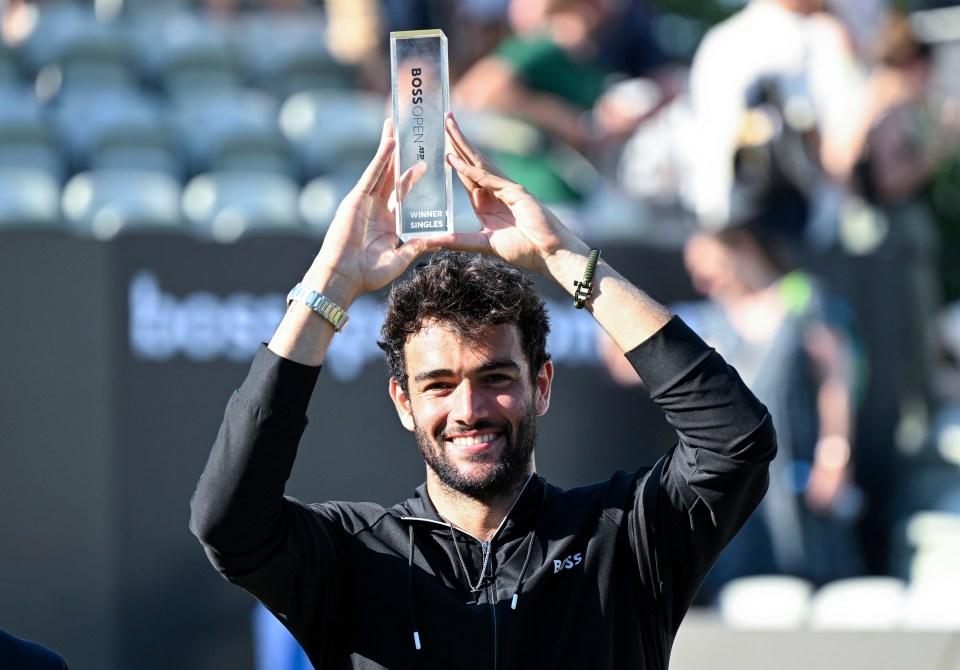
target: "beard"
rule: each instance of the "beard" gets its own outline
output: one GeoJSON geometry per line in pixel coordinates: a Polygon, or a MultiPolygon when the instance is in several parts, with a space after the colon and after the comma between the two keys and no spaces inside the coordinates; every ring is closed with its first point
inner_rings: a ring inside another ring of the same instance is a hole
{"type": "MultiPolygon", "coordinates": [[[[500,458],[492,467],[477,475],[468,475],[460,472],[445,448],[445,432],[443,428],[438,429],[434,435],[430,435],[414,421],[416,439],[424,460],[442,483],[457,493],[479,501],[489,501],[510,493],[528,476],[537,436],[536,414],[531,406],[527,405],[514,431],[510,425],[489,421],[479,421],[470,428],[476,430],[496,429],[502,432],[505,442],[500,458]]],[[[488,455],[480,454],[471,459],[474,463],[488,463],[488,455]]]]}

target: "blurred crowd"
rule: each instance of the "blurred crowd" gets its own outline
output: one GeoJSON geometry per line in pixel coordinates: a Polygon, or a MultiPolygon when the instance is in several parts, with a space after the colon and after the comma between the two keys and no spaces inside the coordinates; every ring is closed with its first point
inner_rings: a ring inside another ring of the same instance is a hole
{"type": "MultiPolygon", "coordinates": [[[[0,171],[22,166],[48,170],[59,200],[55,216],[85,221],[97,237],[110,237],[119,227],[116,201],[109,215],[83,208],[100,174],[120,168],[162,173],[179,199],[169,217],[211,222],[217,240],[235,239],[238,208],[205,213],[217,172],[271,172],[274,181],[244,182],[237,188],[255,199],[294,203],[273,213],[321,227],[343,186],[366,159],[390,97],[389,32],[441,27],[449,38],[452,107],[472,134],[508,173],[554,207],[588,238],[628,240],[679,250],[699,299],[673,307],[735,366],[774,413],[781,447],[764,505],[721,559],[702,592],[703,602],[714,602],[725,583],[753,574],[779,574],[802,578],[815,586],[879,571],[911,583],[933,576],[960,582],[960,247],[960,7],[906,5],[880,0],[755,0],[719,3],[700,17],[686,16],[666,0],[324,0],[208,0],[199,3],[116,0],[83,3],[6,1],[3,5],[4,55],[0,69],[0,171]],[[858,484],[857,464],[871,455],[856,433],[870,364],[902,368],[895,445],[918,464],[914,493],[890,516],[891,554],[872,561],[856,526],[870,501],[858,484]],[[824,279],[804,266],[877,255],[897,268],[893,294],[877,297],[900,306],[896,323],[904,349],[900,361],[870,361],[856,313],[824,279]],[[15,152],[10,147],[26,137],[11,121],[19,104],[54,130],[54,151],[15,152]],[[112,51],[108,26],[126,35],[122,58],[112,51]],[[141,101],[120,112],[126,88],[138,91],[141,101]],[[86,200],[71,193],[84,177],[86,200]]],[[[609,373],[626,384],[637,382],[611,361],[609,373]]]]}

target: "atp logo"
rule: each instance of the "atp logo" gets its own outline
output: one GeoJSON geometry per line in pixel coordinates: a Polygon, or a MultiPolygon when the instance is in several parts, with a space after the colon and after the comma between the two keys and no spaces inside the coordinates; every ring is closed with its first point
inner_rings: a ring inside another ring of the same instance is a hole
{"type": "Polygon", "coordinates": [[[554,559],[554,574],[558,573],[564,570],[572,569],[581,563],[583,559],[582,553],[577,553],[562,559],[554,559]]]}

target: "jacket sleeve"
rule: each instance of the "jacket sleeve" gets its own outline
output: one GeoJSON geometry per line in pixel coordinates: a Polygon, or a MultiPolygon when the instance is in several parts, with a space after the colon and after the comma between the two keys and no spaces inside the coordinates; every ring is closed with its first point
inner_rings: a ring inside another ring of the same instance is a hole
{"type": "Polygon", "coordinates": [[[307,623],[321,620],[337,595],[332,591],[337,579],[318,579],[322,575],[337,574],[344,562],[340,528],[313,509],[283,495],[307,421],[306,410],[320,370],[283,359],[262,345],[244,382],[229,400],[221,428],[191,502],[190,528],[201,542],[211,562],[224,577],[255,595],[295,633],[307,623]]]}
{"type": "Polygon", "coordinates": [[[768,486],[768,467],[776,453],[776,441],[771,416],[734,370],[676,316],[662,330],[626,354],[680,438],[677,444],[642,477],[636,491],[631,528],[643,580],[655,594],[666,622],[674,633],[713,562],[760,502],[768,486]]]}

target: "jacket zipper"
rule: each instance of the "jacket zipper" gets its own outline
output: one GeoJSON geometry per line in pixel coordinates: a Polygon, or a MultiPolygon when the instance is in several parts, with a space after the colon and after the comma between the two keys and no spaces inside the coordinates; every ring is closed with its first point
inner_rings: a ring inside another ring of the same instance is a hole
{"type": "MultiPolygon", "coordinates": [[[[487,585],[487,592],[491,610],[493,634],[493,670],[497,670],[498,664],[498,623],[496,611],[497,601],[497,592],[495,583],[496,579],[492,574],[490,581],[487,585]]],[[[482,550],[485,554],[489,542],[482,542],[482,550]]],[[[485,564],[484,572],[487,566],[485,564]]]]}

